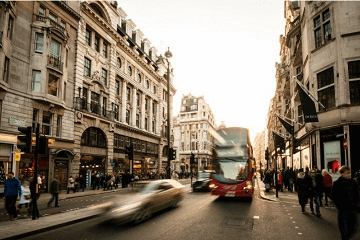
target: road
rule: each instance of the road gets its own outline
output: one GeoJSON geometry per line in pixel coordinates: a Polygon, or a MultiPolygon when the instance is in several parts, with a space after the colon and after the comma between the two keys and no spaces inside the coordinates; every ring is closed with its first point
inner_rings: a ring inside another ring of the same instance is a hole
{"type": "MultiPolygon", "coordinates": [[[[105,217],[92,219],[26,238],[27,239],[145,239],[153,240],[172,239],[277,239],[317,239],[340,239],[337,225],[336,210],[332,208],[321,208],[322,217],[319,218],[311,214],[301,214],[301,209],[294,197],[278,202],[267,201],[258,197],[258,189],[252,202],[240,199],[221,199],[208,193],[192,192],[188,183],[185,189],[187,193],[185,198],[177,208],[160,212],[147,221],[137,225],[124,225],[110,224],[104,221],[105,217]]],[[[106,198],[101,197],[104,203],[106,198]]]]}

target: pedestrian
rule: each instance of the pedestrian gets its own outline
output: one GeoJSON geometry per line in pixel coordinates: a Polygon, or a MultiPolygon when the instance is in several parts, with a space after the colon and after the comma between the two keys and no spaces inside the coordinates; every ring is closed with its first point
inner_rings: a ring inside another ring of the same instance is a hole
{"type": "Polygon", "coordinates": [[[326,169],[323,169],[322,172],[322,179],[323,189],[325,196],[325,206],[328,206],[328,198],[331,198],[332,181],[332,177],[331,177],[326,169]]]}
{"type": "Polygon", "coordinates": [[[278,191],[284,192],[283,191],[283,179],[282,174],[280,170],[278,170],[277,179],[277,187],[278,191]]]}
{"type": "Polygon", "coordinates": [[[353,233],[355,233],[357,218],[357,205],[359,198],[359,193],[357,184],[351,178],[351,171],[349,167],[345,165],[340,168],[338,172],[342,175],[333,183],[332,194],[332,198],[337,208],[338,212],[338,224],[341,236],[343,240],[350,239],[353,233]]]}
{"type": "Polygon", "coordinates": [[[118,187],[119,182],[120,184],[120,179],[119,174],[116,174],[114,185],[114,188],[117,189],[118,187]]]}
{"type": "Polygon", "coordinates": [[[75,177],[74,190],[74,192],[77,192],[78,191],[80,187],[79,181],[79,177],[77,174],[75,177]]]}
{"type": "Polygon", "coordinates": [[[67,187],[67,194],[69,194],[69,191],[72,190],[73,190],[74,194],[75,192],[75,187],[74,189],[75,185],[75,182],[73,178],[72,177],[71,175],[68,180],[67,187]]]}
{"type": "Polygon", "coordinates": [[[100,187],[100,178],[99,174],[96,174],[95,181],[94,190],[95,190],[96,186],[98,191],[100,187]]]}
{"type": "Polygon", "coordinates": [[[80,175],[79,180],[79,182],[80,190],[81,188],[84,193],[85,185],[85,177],[84,179],[83,175],[80,175]]]}
{"type": "Polygon", "coordinates": [[[299,204],[301,205],[302,213],[305,214],[305,205],[307,204],[309,196],[310,181],[308,180],[311,180],[304,172],[302,168],[300,169],[296,179],[296,183],[298,195],[299,204]]]}
{"type": "Polygon", "coordinates": [[[315,214],[313,205],[315,202],[316,216],[319,217],[321,216],[320,209],[320,200],[322,193],[322,177],[320,173],[316,169],[312,169],[309,174],[311,178],[312,181],[310,195],[310,206],[312,214],[315,214]]]}
{"type": "Polygon", "coordinates": [[[10,172],[7,179],[6,179],[4,183],[5,187],[4,191],[5,203],[5,207],[9,215],[11,221],[12,220],[17,220],[17,213],[16,206],[15,206],[18,196],[22,196],[20,181],[18,179],[14,177],[14,173],[10,172]]]}
{"type": "Polygon", "coordinates": [[[58,197],[60,190],[59,188],[60,186],[58,179],[55,177],[51,183],[50,190],[51,195],[52,193],[52,197],[47,204],[48,207],[50,207],[52,202],[53,202],[55,198],[55,207],[59,207],[58,202],[58,197]]]}
{"type": "Polygon", "coordinates": [[[17,210],[18,213],[24,204],[25,206],[25,207],[28,211],[29,209],[29,205],[31,197],[30,189],[29,186],[29,182],[27,181],[23,181],[23,183],[21,185],[21,194],[17,210]]]}
{"type": "Polygon", "coordinates": [[[37,186],[37,180],[34,175],[31,180],[30,185],[31,201],[29,205],[29,209],[30,215],[33,215],[34,211],[34,207],[35,209],[35,214],[36,218],[39,218],[40,216],[38,209],[38,204],[34,204],[33,200],[36,198],[37,200],[39,196],[37,192],[39,191],[38,187],[37,186]]]}
{"type": "Polygon", "coordinates": [[[297,176],[295,172],[294,173],[293,168],[290,168],[288,174],[288,190],[289,192],[293,192],[293,187],[295,179],[296,181],[296,176],[297,176]]]}

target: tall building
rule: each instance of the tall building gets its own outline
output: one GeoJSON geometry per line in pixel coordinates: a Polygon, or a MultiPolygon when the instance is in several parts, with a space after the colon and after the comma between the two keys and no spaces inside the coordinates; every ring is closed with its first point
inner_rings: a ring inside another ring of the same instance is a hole
{"type": "Polygon", "coordinates": [[[286,131],[274,116],[270,114],[273,122],[271,128],[281,131],[287,138],[286,150],[290,156],[290,160],[285,163],[295,168],[316,167],[320,169],[326,168],[330,173],[334,173],[340,165],[350,165],[354,173],[360,166],[358,159],[360,155],[360,149],[356,147],[360,142],[360,83],[360,51],[359,47],[360,43],[359,24],[355,19],[359,18],[360,2],[352,1],[286,1],[284,10],[286,22],[285,29],[285,36],[280,37],[281,51],[281,63],[277,63],[277,86],[272,111],[293,121],[295,129],[294,137],[287,135],[286,131]],[[314,100],[318,122],[304,122],[303,108],[296,85],[296,79],[308,91],[314,100]],[[291,146],[291,139],[296,139],[294,150],[291,146]]]}
{"type": "Polygon", "coordinates": [[[264,169],[266,168],[265,155],[265,131],[260,132],[262,133],[257,133],[253,143],[254,155],[256,162],[256,170],[259,171],[260,169],[264,169]]]}
{"type": "Polygon", "coordinates": [[[48,153],[39,155],[39,173],[43,180],[42,188],[45,192],[54,176],[58,177],[64,188],[69,176],[86,175],[88,185],[91,173],[95,171],[101,174],[129,171],[131,166],[124,146],[132,144],[134,148],[134,172],[140,174],[161,171],[166,167],[167,155],[167,82],[166,69],[170,69],[170,106],[176,91],[173,85],[173,70],[169,61],[158,54],[156,49],[151,43],[114,1],[1,1],[0,7],[0,173],[12,171],[21,179],[32,176],[34,168],[34,153],[22,154],[20,161],[14,162],[13,152],[17,151],[17,144],[18,127],[23,127],[40,125],[40,134],[50,139],[48,153]]]}
{"type": "Polygon", "coordinates": [[[174,144],[178,154],[177,158],[179,165],[174,167],[179,170],[179,166],[182,172],[190,172],[190,157],[192,152],[194,154],[198,164],[193,166],[193,171],[208,169],[212,169],[212,164],[211,160],[212,156],[212,148],[214,143],[214,139],[210,132],[214,131],[217,128],[214,116],[209,105],[208,105],[203,96],[195,97],[190,94],[182,96],[180,112],[174,122],[174,144]]]}

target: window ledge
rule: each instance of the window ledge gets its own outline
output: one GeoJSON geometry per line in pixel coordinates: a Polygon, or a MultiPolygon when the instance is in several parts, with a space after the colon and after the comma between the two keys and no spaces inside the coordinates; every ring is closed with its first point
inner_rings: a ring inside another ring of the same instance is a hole
{"type": "Polygon", "coordinates": [[[317,51],[330,44],[330,43],[335,41],[336,39],[337,38],[333,38],[329,40],[325,43],[319,47],[311,51],[311,53],[315,53],[317,51]]]}

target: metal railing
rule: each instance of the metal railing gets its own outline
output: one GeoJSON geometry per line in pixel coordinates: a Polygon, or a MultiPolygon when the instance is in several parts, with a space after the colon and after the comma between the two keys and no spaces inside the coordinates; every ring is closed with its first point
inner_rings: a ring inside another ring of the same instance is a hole
{"type": "Polygon", "coordinates": [[[82,111],[97,115],[101,117],[105,118],[109,120],[114,121],[115,117],[115,112],[110,110],[110,111],[105,108],[99,104],[94,102],[89,103],[88,104],[84,98],[82,98],[76,97],[75,99],[74,106],[76,110],[82,111]]]}
{"type": "Polygon", "coordinates": [[[42,15],[36,15],[36,21],[40,21],[46,23],[46,22],[48,18],[42,15]]]}
{"type": "Polygon", "coordinates": [[[48,66],[53,68],[57,69],[62,72],[63,70],[63,62],[60,61],[60,59],[54,56],[49,55],[48,58],[48,66]]]}

